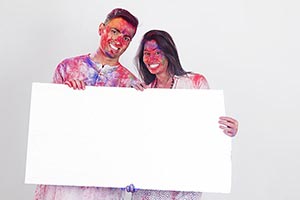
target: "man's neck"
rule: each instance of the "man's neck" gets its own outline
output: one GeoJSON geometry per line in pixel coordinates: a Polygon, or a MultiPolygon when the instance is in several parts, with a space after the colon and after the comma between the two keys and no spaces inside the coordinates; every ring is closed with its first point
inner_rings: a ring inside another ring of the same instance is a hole
{"type": "Polygon", "coordinates": [[[95,53],[90,56],[93,61],[102,65],[102,66],[107,65],[112,66],[116,66],[120,64],[118,58],[110,58],[107,56],[102,53],[104,52],[102,52],[98,49],[95,53]]]}

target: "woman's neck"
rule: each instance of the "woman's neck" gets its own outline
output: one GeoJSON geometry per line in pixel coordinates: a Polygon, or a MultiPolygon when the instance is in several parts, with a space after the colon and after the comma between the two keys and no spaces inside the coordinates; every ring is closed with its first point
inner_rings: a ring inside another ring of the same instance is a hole
{"type": "Polygon", "coordinates": [[[158,75],[156,76],[155,85],[154,87],[157,88],[172,88],[172,87],[174,83],[174,77],[168,74],[164,74],[166,75],[158,75]]]}

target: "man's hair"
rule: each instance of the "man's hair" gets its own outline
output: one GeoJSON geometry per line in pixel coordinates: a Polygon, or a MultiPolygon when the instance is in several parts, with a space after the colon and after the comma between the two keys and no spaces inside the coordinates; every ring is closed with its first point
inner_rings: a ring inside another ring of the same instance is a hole
{"type": "Polygon", "coordinates": [[[105,23],[107,23],[113,19],[118,18],[122,18],[128,22],[129,23],[136,28],[137,28],[138,24],[139,23],[137,18],[128,11],[124,9],[120,8],[116,8],[112,10],[107,16],[105,20],[105,23]]]}

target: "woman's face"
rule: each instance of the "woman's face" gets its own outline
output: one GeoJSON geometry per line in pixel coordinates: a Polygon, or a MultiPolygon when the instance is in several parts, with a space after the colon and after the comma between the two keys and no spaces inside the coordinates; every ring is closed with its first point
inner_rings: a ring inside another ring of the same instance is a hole
{"type": "Polygon", "coordinates": [[[151,73],[157,75],[164,73],[167,73],[168,61],[164,54],[164,53],[159,47],[156,41],[154,40],[150,40],[152,41],[147,41],[144,46],[143,57],[143,61],[150,72],[151,73]]]}

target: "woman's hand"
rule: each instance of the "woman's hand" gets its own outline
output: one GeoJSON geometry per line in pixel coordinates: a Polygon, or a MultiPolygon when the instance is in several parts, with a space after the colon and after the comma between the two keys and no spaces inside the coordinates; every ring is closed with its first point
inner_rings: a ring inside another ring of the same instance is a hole
{"type": "Polygon", "coordinates": [[[231,137],[233,137],[237,134],[238,130],[238,121],[230,117],[225,116],[221,116],[219,119],[220,128],[224,130],[222,131],[227,135],[231,137]]]}
{"type": "Polygon", "coordinates": [[[84,90],[86,85],[84,81],[79,80],[75,80],[74,79],[66,81],[63,83],[67,85],[71,88],[72,88],[76,90],[76,89],[80,90],[84,90]]]}

